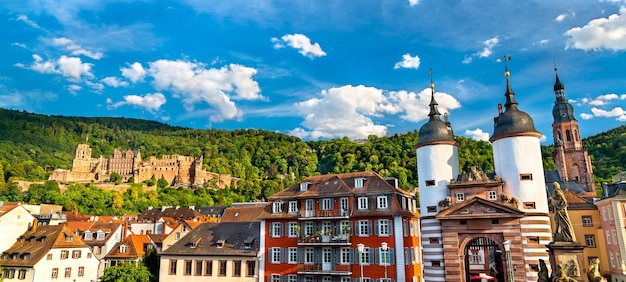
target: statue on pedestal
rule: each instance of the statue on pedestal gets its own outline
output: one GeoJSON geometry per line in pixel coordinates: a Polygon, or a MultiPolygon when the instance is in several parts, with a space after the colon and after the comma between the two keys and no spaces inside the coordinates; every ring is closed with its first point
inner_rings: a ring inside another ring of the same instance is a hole
{"type": "Polygon", "coordinates": [[[552,199],[552,203],[555,225],[554,242],[572,242],[576,241],[571,222],[569,218],[567,209],[568,205],[563,191],[560,189],[560,185],[556,182],[554,182],[554,193],[552,199]]]}

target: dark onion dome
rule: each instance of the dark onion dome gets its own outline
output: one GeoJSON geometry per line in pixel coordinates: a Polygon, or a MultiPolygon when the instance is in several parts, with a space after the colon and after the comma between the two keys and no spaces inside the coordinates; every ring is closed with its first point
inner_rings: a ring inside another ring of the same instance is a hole
{"type": "Polygon", "coordinates": [[[507,86],[505,96],[506,98],[505,109],[504,113],[499,107],[499,115],[494,118],[494,132],[490,140],[490,143],[502,138],[517,136],[532,136],[541,137],[541,134],[535,129],[533,120],[528,114],[518,109],[518,103],[514,97],[514,93],[510,85],[508,68],[505,74],[507,81],[507,86]]]}
{"type": "Polygon", "coordinates": [[[457,144],[451,127],[446,117],[445,122],[440,119],[441,114],[439,112],[437,108],[438,105],[434,97],[434,85],[431,81],[431,97],[429,117],[429,121],[422,126],[419,131],[418,142],[415,147],[418,148],[423,146],[439,144],[446,144],[455,145],[457,144]]]}
{"type": "Polygon", "coordinates": [[[574,114],[573,106],[568,102],[565,96],[564,88],[564,84],[560,80],[558,76],[557,69],[555,68],[556,77],[556,81],[554,85],[554,91],[556,98],[556,100],[552,110],[553,117],[554,119],[554,123],[559,122],[565,122],[569,121],[576,120],[574,114]]]}

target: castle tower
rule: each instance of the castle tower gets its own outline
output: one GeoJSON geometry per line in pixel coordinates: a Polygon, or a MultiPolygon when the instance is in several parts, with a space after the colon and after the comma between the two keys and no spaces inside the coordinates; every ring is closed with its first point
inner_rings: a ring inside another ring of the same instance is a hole
{"type": "Polygon", "coordinates": [[[554,157],[556,167],[564,181],[574,180],[588,192],[595,196],[596,189],[592,171],[591,161],[587,150],[582,144],[578,123],[574,116],[574,111],[572,106],[567,100],[565,94],[564,85],[559,79],[556,66],[555,68],[556,80],[554,86],[554,91],[556,98],[552,112],[554,120],[552,126],[555,146],[554,157]]]}
{"type": "MultiPolygon", "coordinates": [[[[494,162],[496,174],[500,176],[504,182],[503,193],[517,200],[517,208],[525,214],[520,218],[519,227],[522,233],[517,237],[511,239],[511,253],[522,255],[513,259],[515,274],[515,278],[524,277],[526,281],[537,281],[537,266],[540,265],[539,259],[543,259],[547,264],[549,257],[546,246],[552,241],[552,234],[540,145],[541,134],[535,129],[533,120],[528,114],[518,109],[518,104],[510,84],[510,74],[505,66],[506,87],[505,98],[506,96],[505,111],[499,106],[499,114],[494,119],[494,132],[490,140],[493,146],[494,162]]],[[[505,63],[509,59],[505,56],[505,63]]]]}
{"type": "Polygon", "coordinates": [[[432,81],[432,70],[431,73],[431,97],[429,119],[419,130],[419,140],[415,147],[417,152],[419,186],[420,190],[420,210],[421,216],[420,220],[422,233],[424,275],[425,281],[445,281],[444,265],[442,263],[444,255],[443,250],[443,241],[440,221],[434,217],[439,211],[439,202],[444,202],[449,195],[448,185],[452,179],[456,178],[459,172],[458,155],[458,146],[446,116],[444,121],[440,120],[441,115],[437,109],[438,105],[434,97],[434,85],[432,81]]]}
{"type": "Polygon", "coordinates": [[[75,152],[75,157],[73,161],[72,172],[81,173],[86,173],[90,172],[90,165],[92,150],[88,144],[79,144],[75,152]]]}

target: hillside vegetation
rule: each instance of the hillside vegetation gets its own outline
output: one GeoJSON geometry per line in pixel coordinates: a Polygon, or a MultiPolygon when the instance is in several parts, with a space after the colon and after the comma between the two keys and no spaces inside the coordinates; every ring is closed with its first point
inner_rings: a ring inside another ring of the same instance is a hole
{"type": "MultiPolygon", "coordinates": [[[[88,208],[90,203],[82,203],[77,195],[90,192],[99,193],[96,187],[74,185],[64,193],[43,198],[26,193],[24,200],[32,202],[46,202],[62,204],[68,209],[76,209],[86,212],[93,212],[102,206],[115,207],[110,213],[135,212],[150,205],[189,205],[228,204],[234,201],[249,201],[266,198],[301,179],[315,174],[336,173],[369,170],[377,172],[384,177],[389,176],[398,178],[402,189],[411,189],[417,186],[416,154],[414,147],[418,139],[417,130],[404,134],[385,137],[371,136],[357,143],[346,138],[305,142],[295,137],[263,130],[204,130],[176,127],[153,121],[123,118],[100,118],[48,116],[0,108],[0,199],[9,200],[20,196],[11,183],[11,179],[44,180],[56,168],[70,169],[77,143],[88,143],[92,149],[92,157],[110,156],[114,149],[140,149],[144,159],[153,154],[158,157],[167,154],[204,156],[204,168],[209,171],[231,175],[242,179],[236,187],[217,191],[210,189],[187,190],[174,187],[159,187],[156,192],[145,192],[137,185],[122,194],[104,190],[102,195],[94,195],[93,199],[103,199],[98,208],[88,208]]],[[[609,181],[611,175],[624,169],[626,161],[626,127],[622,126],[583,140],[593,159],[596,178],[602,181],[609,181]]],[[[461,172],[467,172],[473,165],[485,171],[494,171],[491,144],[458,136],[461,172]]],[[[550,147],[543,147],[544,165],[547,169],[554,169],[550,147]]],[[[54,184],[47,183],[55,192],[54,184]]]]}

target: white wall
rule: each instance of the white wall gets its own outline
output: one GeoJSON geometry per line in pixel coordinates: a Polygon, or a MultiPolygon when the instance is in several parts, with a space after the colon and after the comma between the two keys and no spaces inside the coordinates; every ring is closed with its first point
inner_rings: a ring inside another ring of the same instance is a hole
{"type": "Polygon", "coordinates": [[[258,281],[259,273],[259,260],[256,256],[252,257],[234,256],[180,256],[162,255],[160,261],[159,281],[183,281],[187,282],[202,281],[212,281],[245,282],[258,281]],[[212,260],[213,271],[211,276],[200,275],[200,276],[195,275],[196,267],[196,261],[203,261],[203,274],[204,272],[204,260],[212,260]],[[233,260],[241,261],[241,277],[233,277],[233,260]],[[255,261],[255,276],[247,276],[247,261],[255,261]],[[227,261],[226,268],[226,276],[219,276],[219,260],[227,261]],[[176,275],[169,275],[170,259],[177,259],[176,275]],[[185,260],[192,260],[192,271],[191,275],[184,275],[185,265],[185,260]]]}
{"type": "Polygon", "coordinates": [[[49,250],[48,254],[52,254],[52,259],[48,260],[46,256],[43,256],[42,259],[35,264],[35,271],[33,281],[52,281],[52,268],[58,268],[58,278],[53,281],[76,281],[76,282],[97,280],[98,274],[99,260],[92,254],[90,258],[88,257],[91,252],[91,249],[87,247],[82,247],[80,248],[54,248],[49,250]],[[72,251],[79,250],[81,251],[81,257],[76,259],[72,258],[72,251]],[[63,250],[68,250],[68,259],[60,259],[62,249],[63,250]],[[71,277],[65,277],[65,268],[71,267],[71,277]],[[78,276],[78,271],[79,267],[84,267],[84,275],[81,277],[78,276]]]}
{"type": "Polygon", "coordinates": [[[25,208],[21,206],[17,206],[17,207],[4,214],[0,218],[0,226],[2,226],[0,234],[0,253],[6,250],[16,243],[18,237],[25,233],[33,223],[34,218],[25,208]]]}
{"type": "Polygon", "coordinates": [[[422,216],[434,215],[438,212],[430,213],[426,210],[428,206],[438,206],[439,201],[444,200],[449,194],[448,185],[451,179],[456,179],[459,173],[458,154],[458,148],[453,145],[439,144],[441,145],[430,145],[417,148],[418,173],[420,193],[420,212],[422,216]],[[426,180],[435,180],[435,186],[426,186],[426,180]]]}

